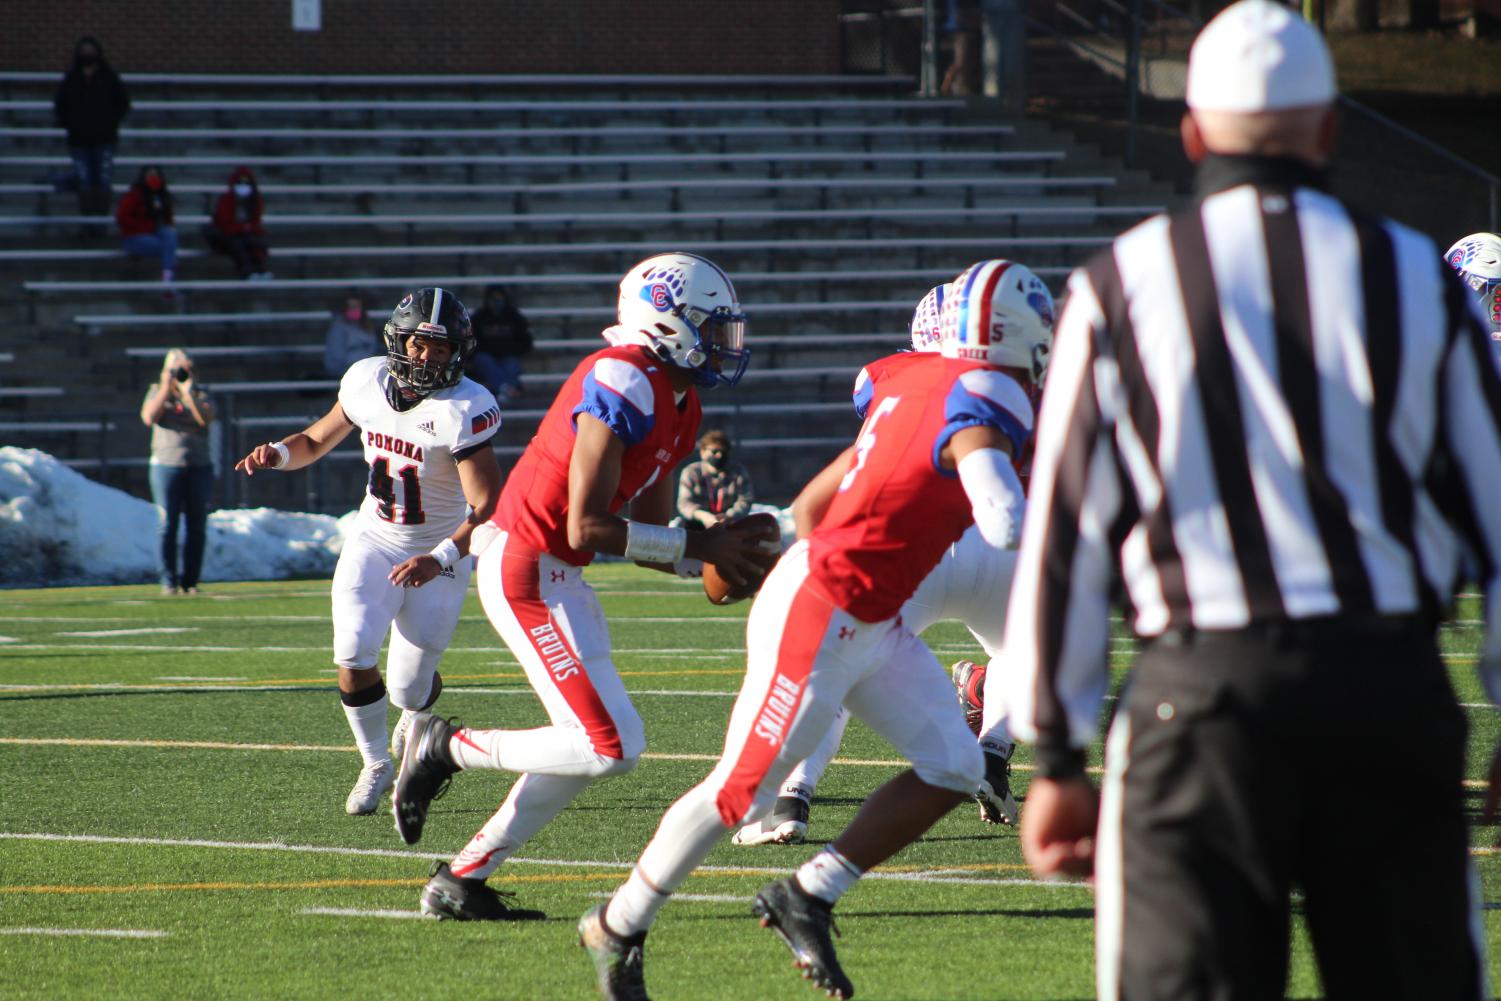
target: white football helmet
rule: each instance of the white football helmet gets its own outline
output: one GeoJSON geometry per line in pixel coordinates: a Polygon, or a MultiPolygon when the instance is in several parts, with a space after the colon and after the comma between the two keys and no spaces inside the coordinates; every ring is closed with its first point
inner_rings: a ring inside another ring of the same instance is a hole
{"type": "Polygon", "coordinates": [[[1488,319],[1493,332],[1501,332],[1501,236],[1489,233],[1476,233],[1459,240],[1446,252],[1446,259],[1477,299],[1488,319]]]}
{"type": "Polygon", "coordinates": [[[941,322],[942,333],[941,352],[945,357],[984,361],[996,366],[1022,369],[1039,385],[1049,357],[1054,327],[1054,302],[1046,285],[1025,265],[1001,259],[976,262],[953,280],[942,305],[941,322]]]}
{"type": "Polygon", "coordinates": [[[620,282],[616,324],[602,333],[612,345],[637,344],[652,350],[663,362],[692,371],[696,385],[705,388],[737,384],[747,367],[750,350],[744,346],[747,322],[730,279],[719,267],[703,257],[689,253],[667,253],[650,257],[631,268],[620,282]]]}
{"type": "Polygon", "coordinates": [[[911,321],[910,330],[912,349],[917,352],[936,352],[940,350],[941,338],[941,313],[942,305],[950,289],[949,284],[945,283],[934,287],[927,292],[916,308],[911,321]]]}

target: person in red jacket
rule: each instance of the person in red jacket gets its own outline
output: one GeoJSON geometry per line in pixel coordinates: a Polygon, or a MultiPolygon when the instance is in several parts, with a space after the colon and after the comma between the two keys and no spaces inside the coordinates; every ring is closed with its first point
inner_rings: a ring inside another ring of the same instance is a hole
{"type": "Polygon", "coordinates": [[[268,279],[272,276],[266,265],[269,252],[262,222],[264,204],[252,171],[248,167],[240,166],[229,177],[227,188],[217,199],[211,222],[204,227],[204,235],[209,245],[214,251],[231,257],[241,277],[250,280],[268,279]]]}
{"type": "Polygon", "coordinates": [[[160,168],[152,164],[142,167],[137,179],[119,201],[116,210],[116,220],[122,236],[122,246],[126,253],[136,257],[160,257],[163,284],[174,281],[178,238],[174,222],[171,194],[160,168]]]}

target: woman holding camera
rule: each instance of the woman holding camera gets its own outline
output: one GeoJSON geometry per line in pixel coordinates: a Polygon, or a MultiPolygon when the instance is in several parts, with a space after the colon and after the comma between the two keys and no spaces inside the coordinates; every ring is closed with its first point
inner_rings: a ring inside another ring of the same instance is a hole
{"type": "Polygon", "coordinates": [[[154,503],[165,513],[160,545],[162,594],[197,593],[205,544],[207,514],[213,478],[208,429],[214,418],[214,408],[203,389],[196,384],[192,359],[182,349],[173,349],[166,354],[159,380],[149,388],[141,409],[141,421],[152,428],[149,478],[154,503]],[[177,562],[178,521],[187,523],[180,574],[177,562]]]}

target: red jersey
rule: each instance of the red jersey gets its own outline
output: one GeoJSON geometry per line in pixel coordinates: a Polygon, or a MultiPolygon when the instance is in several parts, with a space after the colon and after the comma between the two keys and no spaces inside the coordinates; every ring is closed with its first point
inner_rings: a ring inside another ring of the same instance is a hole
{"type": "Polygon", "coordinates": [[[810,578],[832,602],[866,623],[893,618],[948,549],[973,522],[971,505],[955,472],[941,469],[940,454],[952,435],[966,426],[994,426],[1010,438],[1014,454],[1020,454],[1032,435],[1034,416],[1027,394],[1012,376],[985,364],[925,354],[890,369],[872,381],[874,391],[852,462],[827,511],[810,536],[810,578]]]}
{"type": "Polygon", "coordinates": [[[876,383],[922,360],[941,356],[934,352],[920,352],[903,350],[878,359],[864,366],[857,375],[852,394],[854,407],[858,417],[864,422],[874,394],[876,383]]]}
{"type": "Polygon", "coordinates": [[[536,434],[508,477],[492,522],[534,547],[575,566],[587,566],[595,554],[571,548],[567,540],[568,472],[576,434],[576,416],[585,412],[605,423],[626,445],[619,484],[608,510],[615,514],[637,493],[671,472],[693,450],[702,415],[697,391],[690,387],[678,403],[666,366],[638,346],[609,347],[585,358],[567,380],[544,417],[536,434]]]}

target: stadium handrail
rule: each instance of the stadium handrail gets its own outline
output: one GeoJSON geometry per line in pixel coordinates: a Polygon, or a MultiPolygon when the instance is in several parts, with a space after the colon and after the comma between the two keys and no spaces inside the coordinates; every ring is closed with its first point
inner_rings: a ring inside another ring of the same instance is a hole
{"type": "MultiPolygon", "coordinates": [[[[275,246],[275,255],[280,258],[367,258],[452,256],[463,257],[524,257],[590,254],[652,253],[662,248],[662,240],[603,242],[483,244],[440,244],[409,246],[275,246]]],[[[885,250],[931,250],[969,247],[1024,248],[1099,247],[1111,242],[1111,236],[1063,233],[1043,236],[998,236],[800,239],[795,242],[799,250],[846,250],[854,252],[885,250]]],[[[28,260],[85,261],[124,258],[129,256],[121,249],[26,248],[0,251],[0,261],[28,260]]],[[[675,240],[674,246],[694,252],[749,252],[786,249],[787,240],[675,240]]],[[[209,256],[209,252],[180,247],[178,257],[209,256]]]]}
{"type": "MultiPolygon", "coordinates": [[[[386,288],[406,289],[433,286],[504,284],[521,288],[580,284],[608,288],[619,282],[619,275],[614,271],[541,274],[365,276],[357,284],[367,289],[386,288]]],[[[897,269],[781,271],[738,271],[734,277],[736,285],[774,284],[797,285],[808,283],[851,283],[919,280],[934,281],[953,277],[954,269],[943,267],[897,269]]],[[[32,280],[22,283],[25,291],[35,293],[73,293],[157,291],[169,286],[179,292],[243,290],[248,286],[242,279],[201,279],[169,282],[117,280],[32,280]]],[[[262,280],[253,285],[257,292],[276,291],[348,289],[352,281],[348,276],[328,278],[262,280]]],[[[1039,266],[1031,269],[1041,277],[1064,277],[1072,269],[1059,266],[1039,266]]]]}
{"type": "MultiPolygon", "coordinates": [[[[316,98],[292,99],[212,100],[183,99],[173,100],[142,99],[131,102],[133,112],[201,113],[210,112],[238,115],[261,112],[304,111],[322,113],[331,111],[372,112],[514,112],[525,113],[556,112],[606,114],[639,112],[688,114],[770,110],[820,112],[860,110],[898,111],[903,110],[943,111],[964,108],[966,101],[956,98],[798,98],[721,100],[653,99],[615,100],[411,100],[399,99],[327,100],[316,98]]],[[[53,112],[52,100],[0,99],[0,113],[53,112]]]]}

